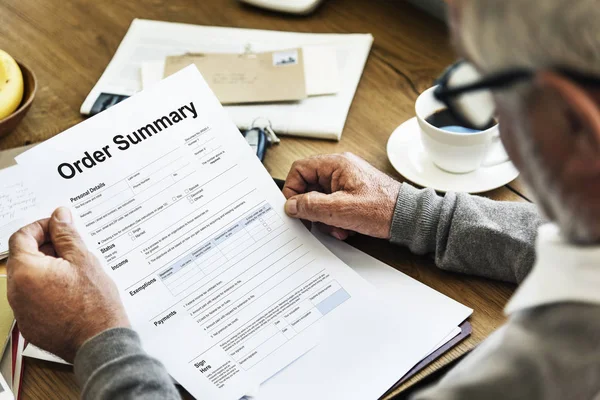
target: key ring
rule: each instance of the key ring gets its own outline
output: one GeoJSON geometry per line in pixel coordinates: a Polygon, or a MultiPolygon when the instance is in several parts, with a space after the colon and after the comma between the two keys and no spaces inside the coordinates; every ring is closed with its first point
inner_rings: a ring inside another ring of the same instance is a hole
{"type": "Polygon", "coordinates": [[[272,128],[272,126],[271,122],[268,118],[262,117],[258,117],[252,122],[251,127],[252,128],[258,128],[262,129],[267,133],[269,140],[270,143],[275,144],[279,144],[280,140],[275,133],[272,128]],[[265,120],[267,124],[263,124],[259,125],[256,122],[260,120],[265,120]]]}

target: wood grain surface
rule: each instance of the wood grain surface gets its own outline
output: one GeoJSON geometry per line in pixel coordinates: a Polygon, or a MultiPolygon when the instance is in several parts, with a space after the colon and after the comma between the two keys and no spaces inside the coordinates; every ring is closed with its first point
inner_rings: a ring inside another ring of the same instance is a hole
{"type": "MultiPolygon", "coordinates": [[[[107,65],[134,17],[198,24],[306,32],[357,33],[373,33],[375,42],[358,89],[340,142],[287,138],[268,152],[265,165],[273,177],[284,178],[293,160],[316,154],[349,151],[361,156],[382,170],[400,180],[387,159],[385,145],[394,128],[414,115],[414,102],[419,92],[432,85],[433,80],[454,58],[444,24],[400,0],[329,0],[313,15],[306,17],[287,16],[244,6],[234,0],[173,0],[166,2],[155,0],[106,1],[4,0],[0,3],[0,48],[27,64],[37,75],[39,82],[38,94],[29,113],[14,132],[0,139],[0,150],[43,141],[83,120],[78,108],[107,65]]],[[[415,256],[408,251],[375,239],[356,237],[351,239],[351,244],[475,310],[471,319],[473,335],[404,385],[402,389],[475,346],[503,323],[502,309],[515,287],[511,285],[437,270],[430,257],[415,256]]],[[[23,399],[77,399],[79,394],[71,368],[28,359],[25,368],[23,399]]],[[[528,201],[522,185],[519,180],[485,195],[490,198],[503,201],[528,201]]]]}

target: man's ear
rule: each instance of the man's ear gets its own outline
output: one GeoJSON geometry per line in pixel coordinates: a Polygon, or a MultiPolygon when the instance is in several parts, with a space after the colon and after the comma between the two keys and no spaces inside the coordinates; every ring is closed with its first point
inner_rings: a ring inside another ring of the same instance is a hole
{"type": "Polygon", "coordinates": [[[556,73],[548,71],[544,71],[537,74],[535,82],[536,86],[543,89],[549,89],[560,96],[569,113],[573,117],[574,128],[578,127],[579,131],[587,135],[585,141],[594,147],[592,150],[600,151],[600,108],[598,103],[587,90],[569,79],[556,73]]]}

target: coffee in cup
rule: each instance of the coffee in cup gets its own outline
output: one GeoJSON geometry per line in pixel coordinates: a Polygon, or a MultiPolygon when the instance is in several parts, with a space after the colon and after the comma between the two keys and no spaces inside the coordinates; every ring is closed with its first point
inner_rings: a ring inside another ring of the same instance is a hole
{"type": "Polygon", "coordinates": [[[421,139],[426,152],[434,164],[443,170],[454,173],[467,173],[475,170],[482,166],[492,166],[508,161],[508,157],[500,142],[498,125],[495,121],[483,130],[472,128],[460,123],[442,103],[436,99],[433,94],[435,86],[423,92],[417,99],[415,109],[418,123],[421,129],[421,139]]]}
{"type": "Polygon", "coordinates": [[[474,133],[489,129],[493,127],[497,124],[496,120],[492,120],[489,124],[482,129],[478,129],[460,122],[448,108],[443,108],[436,111],[424,120],[437,128],[448,131],[458,133],[466,133],[464,134],[474,133]]]}

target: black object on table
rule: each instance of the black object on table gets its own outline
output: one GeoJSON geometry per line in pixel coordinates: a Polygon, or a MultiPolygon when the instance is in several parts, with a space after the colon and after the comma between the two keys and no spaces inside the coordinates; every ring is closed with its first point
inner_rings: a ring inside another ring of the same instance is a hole
{"type": "Polygon", "coordinates": [[[242,134],[261,162],[263,162],[269,143],[267,134],[265,130],[257,127],[252,128],[241,132],[242,134]]]}

